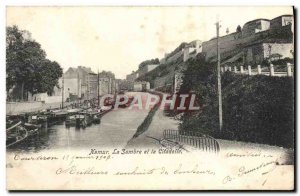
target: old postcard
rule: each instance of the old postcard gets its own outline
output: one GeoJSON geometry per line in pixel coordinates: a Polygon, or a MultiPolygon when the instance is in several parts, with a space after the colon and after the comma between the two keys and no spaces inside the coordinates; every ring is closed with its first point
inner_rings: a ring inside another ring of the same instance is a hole
{"type": "Polygon", "coordinates": [[[130,7],[72,6],[27,7],[7,6],[6,12],[6,177],[8,190],[282,190],[291,191],[295,189],[294,160],[295,142],[294,96],[295,74],[294,47],[294,8],[290,6],[274,7],[210,7],[190,6],[172,7],[160,6],[130,7]]]}

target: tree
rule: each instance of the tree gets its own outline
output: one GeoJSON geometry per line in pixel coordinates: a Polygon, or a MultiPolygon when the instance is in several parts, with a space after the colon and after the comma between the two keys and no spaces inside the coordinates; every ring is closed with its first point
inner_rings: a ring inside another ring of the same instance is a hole
{"type": "Polygon", "coordinates": [[[102,77],[110,78],[115,79],[115,77],[114,73],[113,73],[110,71],[101,71],[103,72],[99,73],[99,76],[102,77]]]}
{"type": "Polygon", "coordinates": [[[57,62],[53,62],[47,59],[39,65],[36,70],[30,78],[29,82],[30,86],[28,88],[29,91],[34,94],[47,92],[48,95],[52,95],[53,91],[53,89],[56,85],[58,88],[58,79],[62,76],[63,72],[62,68],[60,66],[57,62]]]}
{"type": "Polygon", "coordinates": [[[28,91],[33,94],[43,92],[47,92],[51,94],[51,92],[54,86],[57,85],[58,78],[62,76],[62,70],[59,64],[46,59],[46,52],[42,49],[40,44],[31,38],[31,34],[27,31],[19,30],[17,26],[7,27],[6,30],[6,82],[7,80],[6,89],[8,91],[14,88],[21,89],[21,92],[16,96],[22,100],[28,91]]]}
{"type": "Polygon", "coordinates": [[[216,67],[212,64],[205,61],[205,56],[201,54],[196,56],[196,59],[191,59],[186,62],[187,68],[183,73],[183,82],[180,88],[179,93],[183,94],[187,94],[193,92],[196,96],[196,105],[200,105],[200,110],[192,113],[188,112],[185,112],[182,118],[182,122],[179,127],[181,131],[188,130],[192,132],[196,132],[205,134],[209,134],[213,130],[218,130],[218,108],[216,107],[217,99],[217,76],[216,67]]]}
{"type": "Polygon", "coordinates": [[[160,63],[158,58],[153,59],[144,61],[139,64],[139,69],[147,65],[154,64],[159,64],[160,63]]]}
{"type": "Polygon", "coordinates": [[[238,33],[242,32],[242,29],[240,25],[238,25],[236,31],[238,33]]]}

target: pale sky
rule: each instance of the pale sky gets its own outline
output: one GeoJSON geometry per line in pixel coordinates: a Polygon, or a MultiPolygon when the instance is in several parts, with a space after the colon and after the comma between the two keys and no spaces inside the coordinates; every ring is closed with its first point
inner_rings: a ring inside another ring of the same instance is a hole
{"type": "Polygon", "coordinates": [[[20,29],[32,32],[32,38],[39,42],[47,54],[47,58],[53,61],[57,61],[66,71],[69,67],[76,67],[80,65],[90,67],[96,72],[104,70],[114,72],[117,78],[123,79],[132,71],[137,69],[140,62],[153,58],[162,58],[165,52],[170,52],[176,48],[181,42],[189,42],[197,39],[205,42],[215,36],[216,30],[215,24],[218,14],[221,21],[221,35],[225,35],[226,28],[229,28],[230,33],[236,30],[237,25],[242,25],[248,21],[260,18],[271,19],[284,14],[293,14],[292,7],[7,7],[7,26],[17,25],[20,29]]]}

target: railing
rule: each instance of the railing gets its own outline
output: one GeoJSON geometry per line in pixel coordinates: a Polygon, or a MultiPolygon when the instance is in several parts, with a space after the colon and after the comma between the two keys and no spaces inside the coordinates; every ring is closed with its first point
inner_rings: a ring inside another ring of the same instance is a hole
{"type": "Polygon", "coordinates": [[[216,139],[213,138],[209,136],[201,136],[200,134],[192,132],[184,132],[181,134],[179,134],[179,131],[175,130],[164,130],[163,134],[163,138],[165,139],[177,141],[177,142],[189,145],[204,151],[208,152],[212,152],[217,153],[220,151],[220,147],[219,144],[216,139]]]}
{"type": "Polygon", "coordinates": [[[293,77],[294,73],[294,72],[292,69],[293,64],[287,63],[286,67],[286,71],[276,71],[273,64],[270,64],[268,71],[266,71],[262,70],[261,65],[257,65],[257,68],[255,69],[251,69],[253,68],[249,65],[246,67],[249,69],[244,69],[244,66],[240,66],[238,71],[238,69],[237,66],[227,66],[221,67],[221,72],[229,71],[233,72],[237,74],[254,75],[261,75],[274,76],[281,77],[285,76],[289,77],[293,77]]]}

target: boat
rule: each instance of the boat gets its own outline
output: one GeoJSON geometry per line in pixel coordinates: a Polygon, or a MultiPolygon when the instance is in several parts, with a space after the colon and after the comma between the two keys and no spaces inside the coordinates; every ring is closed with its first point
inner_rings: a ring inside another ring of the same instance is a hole
{"type": "Polygon", "coordinates": [[[96,124],[100,124],[101,120],[101,118],[99,114],[94,114],[93,117],[93,123],[96,124]]]}
{"type": "Polygon", "coordinates": [[[28,121],[27,120],[28,124],[36,125],[41,128],[43,128],[47,127],[47,115],[46,115],[39,113],[38,114],[34,114],[30,115],[29,114],[28,121]]]}
{"type": "Polygon", "coordinates": [[[75,119],[75,126],[78,128],[82,127],[84,128],[91,125],[93,121],[93,119],[92,115],[91,115],[87,112],[81,112],[75,115],[75,117],[76,121],[75,119]]]}
{"type": "Polygon", "coordinates": [[[87,113],[92,117],[92,123],[96,124],[100,124],[101,120],[101,115],[100,117],[101,112],[100,112],[96,110],[97,111],[91,111],[87,113]]]}
{"type": "Polygon", "coordinates": [[[67,110],[68,114],[66,118],[65,123],[66,127],[75,126],[79,128],[80,127],[84,127],[91,125],[93,122],[95,113],[94,115],[93,111],[89,108],[88,110],[86,109],[81,108],[77,108],[75,109],[67,110]],[[84,110],[86,111],[83,111],[84,110]]]}
{"type": "Polygon", "coordinates": [[[93,119],[93,123],[98,124],[100,124],[102,116],[103,116],[111,110],[114,108],[111,106],[102,106],[102,107],[98,109],[93,113],[92,112],[93,119]]]}
{"type": "Polygon", "coordinates": [[[111,106],[103,106],[100,108],[98,108],[94,111],[89,111],[90,114],[93,118],[93,123],[96,124],[100,124],[101,120],[101,117],[108,112],[114,108],[111,106]]]}
{"type": "Polygon", "coordinates": [[[43,128],[42,127],[42,125],[40,124],[34,124],[28,123],[24,123],[24,125],[22,125],[30,131],[37,129],[43,128]]]}
{"type": "Polygon", "coordinates": [[[19,143],[20,143],[29,137],[38,133],[39,128],[35,125],[26,123],[24,125],[22,121],[19,121],[19,122],[13,125],[6,129],[6,147],[8,148],[19,143]]]}
{"type": "Polygon", "coordinates": [[[68,115],[72,115],[77,114],[77,113],[82,111],[84,109],[80,108],[76,108],[72,109],[68,109],[67,112],[68,115]]]}
{"type": "Polygon", "coordinates": [[[27,117],[26,114],[18,114],[16,115],[6,115],[6,123],[7,127],[9,127],[15,124],[20,121],[25,122],[27,121],[27,117]]]}
{"type": "Polygon", "coordinates": [[[85,118],[85,116],[81,114],[77,114],[76,116],[75,114],[75,126],[78,128],[83,127],[84,129],[87,125],[85,118]]]}
{"type": "Polygon", "coordinates": [[[95,124],[100,124],[101,120],[101,117],[112,109],[112,107],[110,106],[103,106],[100,108],[94,108],[92,109],[91,107],[87,108],[80,108],[70,109],[66,111],[67,113],[65,120],[65,125],[66,127],[75,126],[78,128],[82,127],[83,128],[89,126],[94,123],[95,124]]]}
{"type": "Polygon", "coordinates": [[[75,126],[76,124],[76,115],[70,115],[66,117],[65,125],[66,127],[75,126]]]}
{"type": "Polygon", "coordinates": [[[49,126],[60,123],[66,120],[67,115],[68,117],[68,112],[64,110],[59,109],[57,110],[50,110],[47,112],[48,120],[48,125],[51,125],[49,126]]]}
{"type": "Polygon", "coordinates": [[[113,107],[111,106],[102,106],[100,109],[100,114],[99,114],[101,117],[105,114],[113,109],[113,107]]]}

